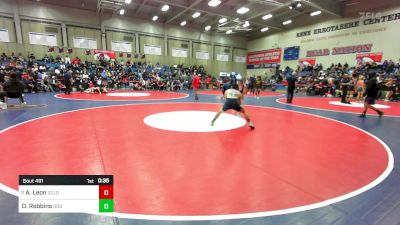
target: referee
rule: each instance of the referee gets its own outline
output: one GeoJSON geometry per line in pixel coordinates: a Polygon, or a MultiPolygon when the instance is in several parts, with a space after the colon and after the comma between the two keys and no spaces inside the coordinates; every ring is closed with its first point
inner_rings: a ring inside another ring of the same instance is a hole
{"type": "Polygon", "coordinates": [[[295,87],[295,85],[296,79],[294,75],[296,73],[294,72],[291,74],[287,75],[286,79],[288,87],[287,85],[287,103],[291,104],[292,103],[295,87]]]}
{"type": "Polygon", "coordinates": [[[64,85],[66,86],[65,90],[65,94],[71,95],[69,94],[71,94],[72,86],[72,78],[71,74],[73,74],[69,71],[67,72],[65,72],[64,75],[64,85]]]}
{"type": "Polygon", "coordinates": [[[378,96],[379,89],[378,86],[377,78],[375,73],[371,73],[370,75],[369,73],[369,78],[370,78],[367,83],[366,88],[364,95],[365,96],[366,95],[365,101],[364,104],[364,110],[360,116],[361,117],[366,117],[366,115],[368,108],[369,108],[377,112],[380,117],[382,117],[384,113],[371,105],[375,104],[375,101],[378,96]]]}

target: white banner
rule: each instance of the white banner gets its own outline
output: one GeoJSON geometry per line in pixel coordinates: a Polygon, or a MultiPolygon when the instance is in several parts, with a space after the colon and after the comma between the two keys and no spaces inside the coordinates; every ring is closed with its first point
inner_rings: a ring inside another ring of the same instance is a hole
{"type": "Polygon", "coordinates": [[[7,29],[4,29],[0,28],[0,42],[10,42],[9,35],[9,33],[7,29]]]}
{"type": "Polygon", "coordinates": [[[246,63],[246,56],[235,56],[235,62],[244,63],[246,63]]]}
{"type": "Polygon", "coordinates": [[[229,61],[229,55],[225,54],[217,54],[216,57],[217,60],[220,61],[225,61],[225,62],[229,61]]]}
{"type": "Polygon", "coordinates": [[[175,57],[187,58],[188,56],[188,51],[187,49],[173,48],[172,49],[172,56],[175,57]]]}
{"type": "Polygon", "coordinates": [[[197,59],[209,60],[209,52],[201,51],[196,51],[195,58],[196,56],[196,60],[197,59]]]}
{"type": "Polygon", "coordinates": [[[162,50],[161,46],[149,45],[144,45],[144,54],[153,55],[162,55],[162,50]]]}
{"type": "Polygon", "coordinates": [[[97,49],[97,40],[93,38],[78,37],[74,37],[73,39],[74,47],[76,48],[93,49],[97,49]]]}
{"type": "Polygon", "coordinates": [[[37,45],[53,46],[57,46],[57,37],[55,33],[45,33],[29,32],[29,40],[30,44],[37,45]]]}
{"type": "Polygon", "coordinates": [[[132,44],[129,42],[113,41],[112,39],[111,44],[112,51],[125,52],[131,53],[132,51],[132,44]]]}

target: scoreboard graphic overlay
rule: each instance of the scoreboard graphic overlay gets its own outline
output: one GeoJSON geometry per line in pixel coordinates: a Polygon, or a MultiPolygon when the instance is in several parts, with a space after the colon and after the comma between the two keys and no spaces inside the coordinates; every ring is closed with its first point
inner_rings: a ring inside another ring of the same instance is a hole
{"type": "Polygon", "coordinates": [[[19,175],[19,212],[22,213],[110,213],[114,212],[113,188],[113,175],[19,175]]]}

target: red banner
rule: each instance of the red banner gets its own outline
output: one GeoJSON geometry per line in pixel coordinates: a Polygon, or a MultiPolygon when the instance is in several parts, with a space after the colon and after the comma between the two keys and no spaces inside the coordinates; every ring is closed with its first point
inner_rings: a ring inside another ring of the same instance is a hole
{"type": "Polygon", "coordinates": [[[261,51],[248,53],[247,56],[247,65],[253,65],[266,63],[270,64],[271,63],[280,63],[281,59],[282,51],[281,49],[269,49],[271,50],[267,50],[261,51]]]}
{"type": "Polygon", "coordinates": [[[310,65],[315,65],[316,63],[316,58],[302,58],[300,59],[299,60],[299,64],[310,65]]]}
{"type": "Polygon", "coordinates": [[[324,56],[330,55],[330,50],[328,49],[320,49],[316,50],[313,50],[307,51],[306,57],[324,56]]]}
{"type": "Polygon", "coordinates": [[[357,63],[368,62],[381,62],[383,57],[382,51],[377,53],[368,53],[356,54],[356,57],[357,63]]]}
{"type": "Polygon", "coordinates": [[[357,53],[366,52],[371,52],[373,45],[374,44],[361,44],[363,45],[358,45],[342,47],[337,47],[332,49],[332,55],[345,54],[357,53]]]}
{"type": "Polygon", "coordinates": [[[94,58],[97,60],[107,60],[107,61],[111,59],[115,59],[116,57],[116,53],[113,51],[96,50],[94,50],[94,55],[95,53],[94,58]]]}

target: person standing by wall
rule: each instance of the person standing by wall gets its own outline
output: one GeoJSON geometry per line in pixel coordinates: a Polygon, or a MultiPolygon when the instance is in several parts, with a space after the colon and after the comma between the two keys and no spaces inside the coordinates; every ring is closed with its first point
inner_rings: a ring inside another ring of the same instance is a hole
{"type": "Polygon", "coordinates": [[[255,83],[255,96],[256,94],[255,98],[257,99],[261,98],[260,97],[259,98],[262,86],[262,80],[260,75],[258,76],[257,77],[255,83]]]}
{"type": "Polygon", "coordinates": [[[230,75],[230,81],[231,85],[233,85],[237,84],[237,79],[236,74],[232,72],[230,75]]]}
{"type": "Polygon", "coordinates": [[[250,93],[251,95],[255,95],[255,88],[256,78],[254,75],[250,77],[249,80],[249,87],[250,93]]]}
{"type": "Polygon", "coordinates": [[[357,100],[360,104],[362,101],[363,94],[365,91],[365,83],[364,79],[365,79],[363,75],[359,75],[358,80],[356,84],[357,98],[357,100]]]}
{"type": "Polygon", "coordinates": [[[343,76],[340,82],[342,93],[341,99],[341,103],[350,104],[349,100],[348,99],[348,88],[351,83],[351,79],[350,79],[348,74],[343,74],[343,76]]]}
{"type": "Polygon", "coordinates": [[[193,80],[192,81],[192,85],[194,92],[195,96],[195,100],[199,100],[198,95],[198,90],[200,87],[201,82],[200,80],[200,76],[198,74],[194,74],[193,80]]]}

